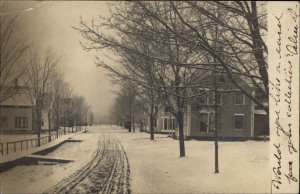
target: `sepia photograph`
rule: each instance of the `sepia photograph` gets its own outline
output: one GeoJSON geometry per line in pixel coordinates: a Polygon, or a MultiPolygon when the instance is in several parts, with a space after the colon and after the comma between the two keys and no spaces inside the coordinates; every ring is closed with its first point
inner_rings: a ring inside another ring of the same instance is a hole
{"type": "Polygon", "coordinates": [[[0,194],[27,193],[105,193],[232,193],[299,193],[299,2],[243,1],[8,1],[0,0],[0,194]]]}

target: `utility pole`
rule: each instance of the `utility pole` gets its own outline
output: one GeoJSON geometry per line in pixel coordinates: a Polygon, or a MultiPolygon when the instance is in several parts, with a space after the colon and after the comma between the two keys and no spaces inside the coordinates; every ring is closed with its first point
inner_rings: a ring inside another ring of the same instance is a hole
{"type": "MultiPolygon", "coordinates": [[[[217,76],[216,72],[217,68],[217,61],[215,56],[214,58],[214,69],[213,73],[214,79],[214,113],[215,111],[214,122],[215,128],[214,132],[215,150],[215,173],[219,173],[218,155],[218,113],[217,96],[218,91],[217,80],[217,76]]],[[[216,21],[215,28],[215,44],[214,42],[215,49],[216,54],[218,50],[217,48],[218,30],[217,22],[216,21]]],[[[217,15],[217,19],[218,17],[218,7],[216,13],[217,15]]]]}
{"type": "MultiPolygon", "coordinates": [[[[216,66],[218,64],[215,64],[214,67],[214,74],[213,72],[214,78],[214,110],[215,114],[214,119],[215,130],[214,131],[215,149],[215,173],[219,173],[218,156],[218,112],[217,97],[218,91],[217,84],[217,80],[216,75],[217,77],[216,70],[217,69],[216,66]]],[[[215,58],[214,61],[215,62],[216,62],[215,58]]]]}

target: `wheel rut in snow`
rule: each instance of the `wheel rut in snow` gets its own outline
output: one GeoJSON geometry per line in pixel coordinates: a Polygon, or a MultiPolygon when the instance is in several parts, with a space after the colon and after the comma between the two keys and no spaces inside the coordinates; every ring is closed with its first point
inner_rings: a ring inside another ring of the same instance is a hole
{"type": "Polygon", "coordinates": [[[97,149],[94,153],[92,158],[89,162],[76,172],[67,178],[61,181],[44,193],[112,193],[130,193],[129,178],[129,172],[130,174],[128,159],[124,150],[120,142],[116,136],[106,136],[104,133],[99,139],[97,143],[97,149]]]}

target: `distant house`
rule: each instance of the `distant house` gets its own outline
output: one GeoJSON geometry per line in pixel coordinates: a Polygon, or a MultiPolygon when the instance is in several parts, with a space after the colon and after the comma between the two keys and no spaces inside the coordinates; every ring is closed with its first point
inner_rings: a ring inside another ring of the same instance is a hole
{"type": "Polygon", "coordinates": [[[3,130],[33,130],[33,110],[34,106],[31,102],[27,95],[26,96],[25,88],[19,87],[14,89],[18,90],[17,94],[16,94],[0,104],[0,129],[3,130]]]}
{"type": "MultiPolygon", "coordinates": [[[[197,138],[209,138],[214,136],[214,131],[217,127],[219,137],[230,138],[254,138],[261,135],[269,135],[268,117],[265,111],[257,108],[257,106],[244,94],[240,91],[223,75],[218,75],[217,80],[218,90],[216,103],[218,108],[217,113],[218,122],[216,127],[214,122],[215,110],[214,105],[213,78],[212,76],[205,77],[206,83],[193,90],[192,93],[203,94],[189,101],[185,109],[184,120],[184,133],[186,137],[197,138]]],[[[161,107],[157,119],[156,132],[162,132],[168,129],[175,130],[176,135],[178,138],[178,128],[175,119],[168,110],[168,108],[161,107]]],[[[237,77],[239,84],[247,91],[254,96],[256,93],[256,89],[237,77]]]]}
{"type": "MultiPolygon", "coordinates": [[[[14,95],[9,98],[1,103],[0,104],[0,131],[33,131],[37,130],[37,123],[35,119],[35,111],[34,111],[36,107],[34,103],[28,95],[27,87],[18,85],[17,81],[15,85],[12,89],[16,91],[14,95]]],[[[48,121],[46,114],[43,113],[42,120],[42,129],[48,129],[47,125],[48,121]]]]}

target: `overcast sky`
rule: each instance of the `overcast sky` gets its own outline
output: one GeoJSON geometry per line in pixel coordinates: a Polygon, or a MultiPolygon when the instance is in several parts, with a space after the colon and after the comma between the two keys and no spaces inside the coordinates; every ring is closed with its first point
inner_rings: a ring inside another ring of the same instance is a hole
{"type": "MultiPolygon", "coordinates": [[[[72,2],[50,2],[14,2],[9,4],[9,11],[11,12],[18,11],[20,18],[20,22],[24,31],[24,35],[28,38],[29,42],[33,42],[37,46],[43,48],[50,46],[56,50],[56,52],[63,56],[63,60],[60,69],[65,73],[65,80],[73,86],[76,94],[85,96],[94,113],[98,117],[105,117],[108,113],[110,107],[114,96],[111,92],[113,86],[105,74],[104,70],[96,66],[93,62],[96,53],[88,52],[84,51],[79,44],[79,40],[83,40],[78,32],[70,27],[74,26],[78,26],[80,17],[81,16],[89,22],[92,18],[97,19],[99,15],[106,15],[109,13],[107,2],[97,2],[99,1],[85,2],[74,1],[72,2]]],[[[97,55],[101,57],[101,54],[97,55]]]]}

